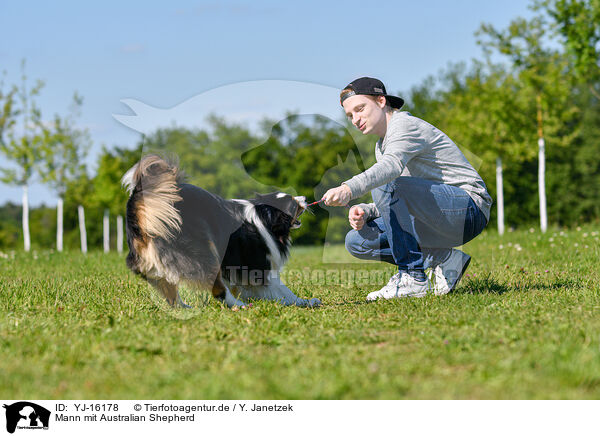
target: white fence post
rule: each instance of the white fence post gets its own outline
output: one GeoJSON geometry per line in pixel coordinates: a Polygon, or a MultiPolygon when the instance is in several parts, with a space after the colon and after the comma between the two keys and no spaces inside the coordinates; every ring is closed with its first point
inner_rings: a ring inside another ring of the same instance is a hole
{"type": "Polygon", "coordinates": [[[105,210],[104,214],[103,223],[103,231],[104,253],[108,253],[110,249],[109,239],[110,235],[109,220],[109,211],[105,210]]]}
{"type": "Polygon", "coordinates": [[[539,151],[538,156],[538,182],[539,190],[540,224],[541,229],[542,233],[545,233],[547,229],[547,205],[546,201],[545,180],[545,142],[543,137],[538,138],[538,147],[539,151]]]}
{"type": "Polygon", "coordinates": [[[502,161],[499,156],[496,161],[496,177],[497,199],[497,209],[498,231],[499,235],[504,235],[504,212],[503,189],[503,182],[502,165],[502,161]]]}
{"type": "Polygon", "coordinates": [[[78,210],[79,226],[80,232],[81,250],[83,254],[87,253],[87,237],[85,223],[84,209],[82,205],[78,205],[78,210]]]}
{"type": "Polygon", "coordinates": [[[119,254],[123,252],[123,218],[120,214],[117,217],[117,250],[119,254]]]}
{"type": "Polygon", "coordinates": [[[63,199],[59,197],[57,205],[57,251],[62,253],[63,249],[63,199]]]}

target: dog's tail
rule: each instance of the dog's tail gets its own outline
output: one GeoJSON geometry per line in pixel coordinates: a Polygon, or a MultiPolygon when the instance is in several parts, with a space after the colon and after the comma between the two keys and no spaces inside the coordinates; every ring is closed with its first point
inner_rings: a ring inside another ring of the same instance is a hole
{"type": "Polygon", "coordinates": [[[175,206],[175,203],[182,200],[178,183],[183,181],[184,175],[180,171],[176,162],[171,162],[155,154],[151,154],[144,157],[129,170],[125,174],[122,179],[123,186],[128,190],[130,197],[127,206],[127,218],[131,225],[134,221],[142,237],[171,239],[181,228],[182,220],[179,212],[175,206]]]}

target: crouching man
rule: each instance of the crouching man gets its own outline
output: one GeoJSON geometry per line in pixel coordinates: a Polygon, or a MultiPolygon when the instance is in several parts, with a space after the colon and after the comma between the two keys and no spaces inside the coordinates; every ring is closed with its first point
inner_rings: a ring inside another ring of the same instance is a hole
{"type": "Polygon", "coordinates": [[[351,254],[360,259],[385,261],[398,266],[398,270],[380,290],[370,293],[367,297],[367,301],[406,297],[421,297],[431,292],[441,296],[455,289],[469,264],[470,256],[455,248],[469,241],[481,233],[488,223],[492,200],[482,179],[463,154],[447,135],[432,125],[400,109],[404,103],[403,99],[387,94],[384,84],[376,79],[364,77],[352,82],[341,91],[340,101],[349,119],[364,134],[376,134],[379,138],[375,145],[376,163],[364,172],[327,191],[323,197],[324,203],[330,206],[345,206],[352,200],[371,191],[374,203],[354,205],[349,212],[349,219],[352,230],[346,235],[346,247],[351,254]]]}

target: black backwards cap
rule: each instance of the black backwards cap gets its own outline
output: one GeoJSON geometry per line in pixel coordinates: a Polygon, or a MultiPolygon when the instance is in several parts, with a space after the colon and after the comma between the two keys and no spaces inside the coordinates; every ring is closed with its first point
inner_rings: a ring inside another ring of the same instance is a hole
{"type": "Polygon", "coordinates": [[[343,90],[349,89],[351,92],[344,94],[339,101],[341,105],[348,98],[355,95],[361,95],[384,96],[389,104],[393,108],[400,109],[404,104],[404,100],[401,98],[396,96],[388,95],[384,84],[378,79],[367,77],[363,77],[355,80],[348,84],[343,90]]]}

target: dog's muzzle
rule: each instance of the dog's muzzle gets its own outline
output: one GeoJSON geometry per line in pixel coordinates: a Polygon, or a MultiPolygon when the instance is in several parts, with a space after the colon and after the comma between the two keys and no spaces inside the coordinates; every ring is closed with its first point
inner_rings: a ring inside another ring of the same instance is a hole
{"type": "Polygon", "coordinates": [[[295,201],[297,204],[297,208],[296,212],[294,216],[294,221],[292,225],[292,229],[300,228],[301,224],[301,223],[298,219],[302,213],[306,210],[307,206],[306,197],[304,196],[295,196],[297,197],[293,197],[295,201]]]}

